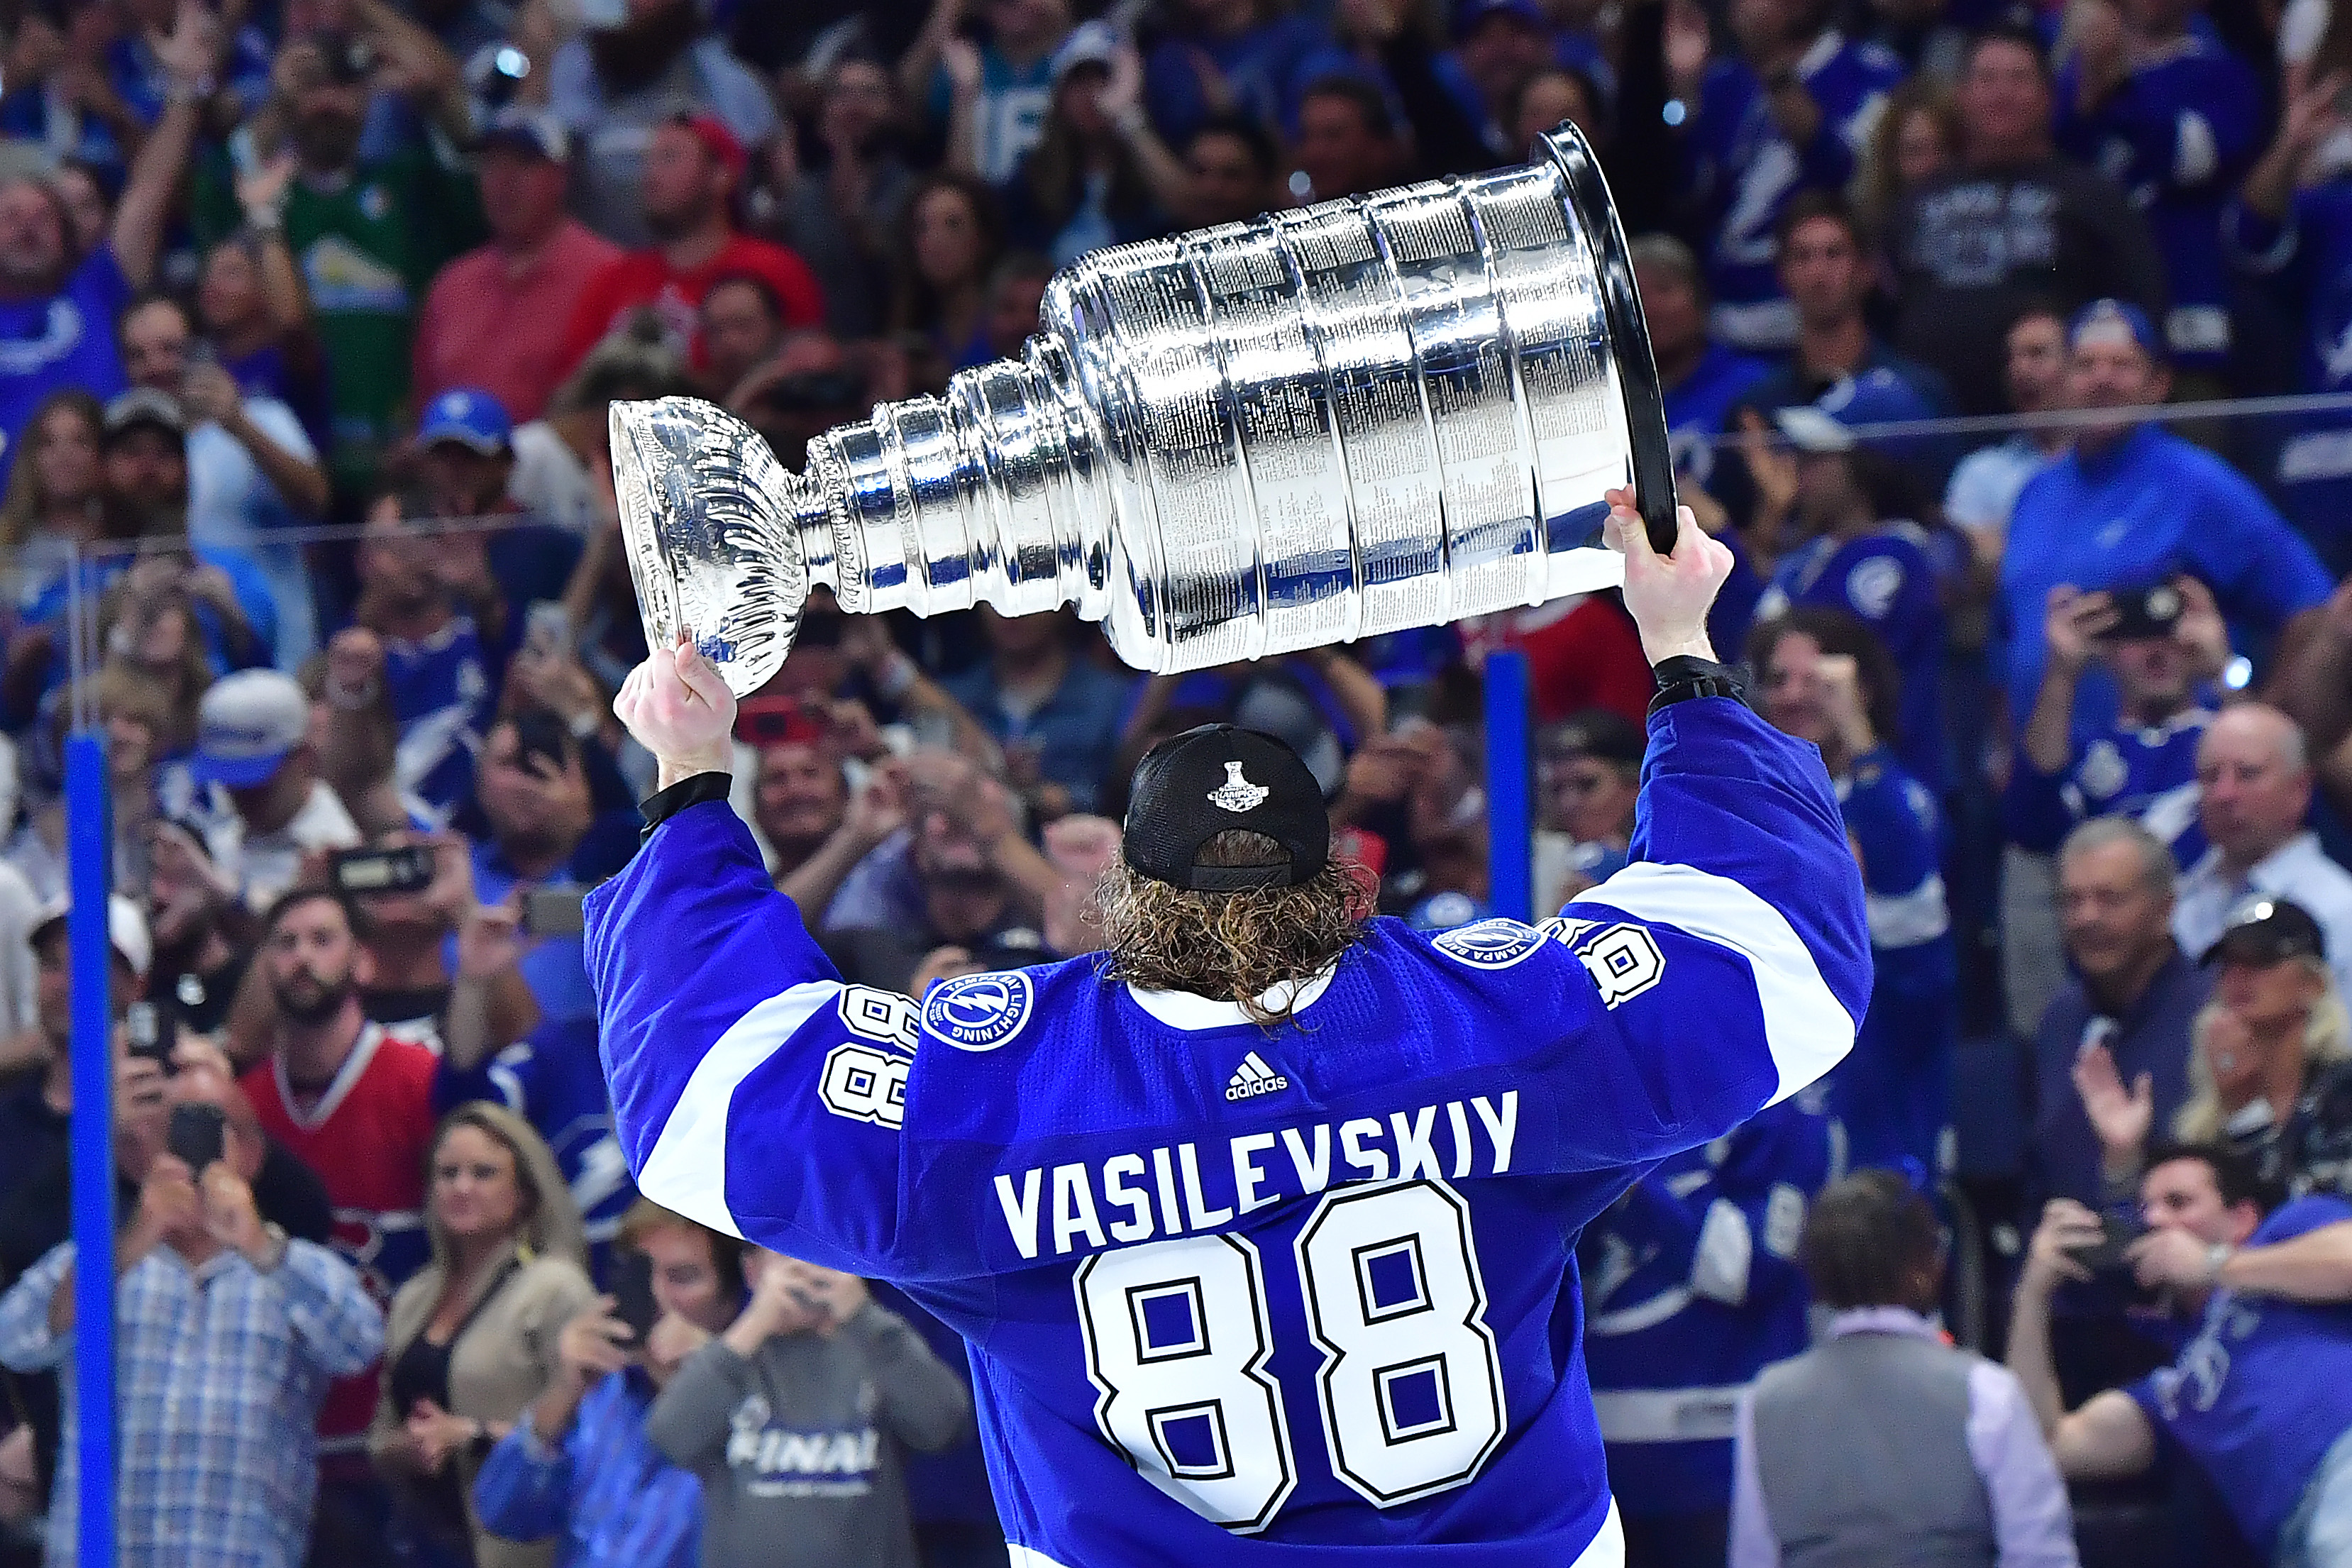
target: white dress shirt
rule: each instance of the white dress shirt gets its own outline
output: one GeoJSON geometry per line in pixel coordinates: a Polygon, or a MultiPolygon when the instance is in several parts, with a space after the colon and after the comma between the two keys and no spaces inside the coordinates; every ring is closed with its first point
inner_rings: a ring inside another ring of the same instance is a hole
{"type": "Polygon", "coordinates": [[[2171,923],[2175,938],[2190,962],[2198,962],[2221,934],[2231,909],[2256,893],[2295,902],[2315,920],[2325,935],[2327,959],[2339,989],[2352,994],[2352,874],[2326,856],[2315,833],[2305,830],[2293,837],[2241,879],[2234,879],[2222,868],[2220,849],[2211,850],[2180,879],[2171,923]]]}

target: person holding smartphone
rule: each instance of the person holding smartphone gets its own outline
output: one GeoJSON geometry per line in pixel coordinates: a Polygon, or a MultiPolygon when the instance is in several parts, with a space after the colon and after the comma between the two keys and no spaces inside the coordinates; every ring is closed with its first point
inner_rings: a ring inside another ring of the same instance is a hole
{"type": "MultiPolygon", "coordinates": [[[[250,1132],[217,1107],[184,1101],[176,1131],[150,1063],[148,1073],[122,1114],[124,1173],[139,1182],[113,1258],[121,1367],[113,1415],[135,1439],[121,1452],[116,1526],[123,1562],[301,1561],[318,1480],[314,1424],[331,1378],[364,1368],[382,1350],[384,1319],[352,1268],[324,1246],[293,1237],[261,1216],[247,1174],[258,1164],[250,1132]]],[[[63,1396],[64,1431],[47,1530],[51,1561],[72,1561],[77,1537],[77,1389],[71,1368],[78,1255],[71,1240],[49,1249],[0,1300],[0,1363],[19,1373],[56,1371],[63,1396]]]]}
{"type": "Polygon", "coordinates": [[[485,1459],[475,1483],[473,1501],[486,1529],[511,1540],[558,1538],[558,1568],[692,1568],[699,1562],[703,1492],[698,1479],[655,1448],[646,1432],[646,1415],[686,1359],[727,1327],[742,1302],[741,1243],[641,1199],[623,1217],[615,1245],[609,1291],[565,1324],[557,1344],[558,1369],[549,1386],[485,1459]]]}
{"type": "Polygon", "coordinates": [[[646,1435],[672,1463],[700,1477],[704,1491],[702,1562],[709,1568],[914,1568],[917,1558],[904,1478],[904,1449],[935,1453],[967,1435],[972,1405],[964,1385],[903,1319],[873,1302],[861,1278],[755,1247],[743,1257],[750,1299],[730,1327],[687,1359],[646,1414],[646,1435]]]}

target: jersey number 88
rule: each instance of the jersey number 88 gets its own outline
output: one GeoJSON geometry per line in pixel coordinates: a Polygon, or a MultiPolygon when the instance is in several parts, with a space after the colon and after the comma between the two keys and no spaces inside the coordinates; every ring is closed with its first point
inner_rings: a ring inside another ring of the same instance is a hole
{"type": "MultiPolygon", "coordinates": [[[[1505,1423],[1499,1355],[1482,1315],[1486,1304],[1465,1201],[1442,1182],[1423,1181],[1330,1193],[1299,1231],[1294,1251],[1310,1333],[1325,1357],[1317,1381],[1331,1474],[1378,1508],[1398,1505],[1470,1481],[1499,1443],[1505,1423]]],[[[1294,1451],[1278,1382],[1265,1370],[1274,1350],[1258,1248],[1244,1236],[1223,1234],[1158,1243],[1088,1258],[1074,1276],[1100,1429],[1156,1487],[1211,1521],[1243,1533],[1264,1530],[1296,1487],[1294,1451]]]]}

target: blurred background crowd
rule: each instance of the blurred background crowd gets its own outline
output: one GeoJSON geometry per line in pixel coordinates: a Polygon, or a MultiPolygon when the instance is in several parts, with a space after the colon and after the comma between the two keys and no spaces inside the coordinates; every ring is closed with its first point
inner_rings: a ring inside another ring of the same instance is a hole
{"type": "MultiPolygon", "coordinates": [[[[1587,1351],[1633,1563],[1767,1563],[1842,1541],[1864,1562],[1929,1561],[1904,1531],[1981,1543],[2000,1563],[2352,1563],[2352,21],[2320,0],[0,0],[0,1560],[69,1562],[74,1523],[62,738],[78,710],[102,723],[112,796],[125,1563],[1003,1563],[955,1340],[890,1290],[757,1252],[637,1201],[609,1121],[579,934],[579,898],[632,854],[652,763],[614,725],[609,699],[644,649],[613,500],[608,405],[687,392],[732,408],[796,467],[812,435],[1019,347],[1053,269],[1088,249],[1521,160],[1533,134],[1570,120],[1596,145],[1627,225],[1686,501],[1740,559],[1713,629],[1769,721],[1822,747],[1867,883],[1877,983],[1854,1056],[1823,1087],[1642,1178],[1582,1250],[1587,1351]],[[1946,1331],[1977,1359],[1952,1381],[1830,1352],[1946,1331]],[[1860,1477],[1901,1505],[1827,1514],[1807,1502],[1860,1477]]],[[[848,617],[819,593],[782,674],[741,710],[736,805],[846,981],[914,997],[936,978],[1085,952],[1132,761],[1160,737],[1219,719],[1280,735],[1307,761],[1384,910],[1431,931],[1493,917],[1480,667],[1500,648],[1528,656],[1537,724],[1536,914],[1608,878],[1630,850],[1651,675],[1609,595],[1180,678],[1138,678],[1069,615],[848,617]]]]}

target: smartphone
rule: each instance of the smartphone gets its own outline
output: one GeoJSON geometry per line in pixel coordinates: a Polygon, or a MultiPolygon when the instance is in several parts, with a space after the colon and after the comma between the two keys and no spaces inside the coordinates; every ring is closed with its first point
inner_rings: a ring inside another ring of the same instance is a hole
{"type": "Polygon", "coordinates": [[[220,1107],[204,1103],[184,1103],[173,1107],[168,1126],[166,1146],[169,1152],[184,1163],[192,1173],[201,1173],[206,1166],[224,1158],[226,1115],[220,1107]]]}
{"type": "Polygon", "coordinates": [[[563,772],[567,756],[572,754],[576,744],[562,721],[546,711],[531,708],[517,715],[513,721],[517,736],[518,762],[525,772],[538,773],[536,760],[543,759],[549,770],[559,774],[563,772]]]}
{"type": "Polygon", "coordinates": [[[533,601],[526,610],[524,647],[540,657],[560,657],[571,651],[573,641],[571,615],[562,603],[551,601],[533,601]]]}
{"type": "Polygon", "coordinates": [[[821,738],[822,729],[796,697],[787,695],[749,699],[739,705],[735,731],[736,738],[755,748],[797,742],[813,742],[821,738]]]}
{"type": "Polygon", "coordinates": [[[2128,1265],[2125,1255],[2129,1247],[2147,1232],[2145,1225],[2137,1218],[2123,1219],[2109,1215],[2104,1216],[2105,1228],[2102,1240],[2074,1253],[2075,1260],[2095,1273],[2113,1273],[2126,1270],[2128,1265]]]}
{"type": "Polygon", "coordinates": [[[522,914],[522,928],[533,936],[573,936],[584,933],[584,892],[578,889],[541,889],[526,894],[522,914]]]}
{"type": "Polygon", "coordinates": [[[613,1258],[610,1284],[615,1303],[614,1316],[633,1331],[633,1343],[643,1344],[660,1312],[653,1293],[652,1260],[646,1254],[634,1250],[616,1251],[613,1258]]]}
{"type": "Polygon", "coordinates": [[[173,1058],[176,1047],[177,1016],[173,1010],[144,1000],[128,1005],[124,1020],[130,1055],[152,1059],[165,1075],[177,1071],[173,1058]]]}
{"type": "Polygon", "coordinates": [[[2169,637],[2185,607],[2180,591],[2169,583],[2160,583],[2138,588],[2111,591],[2109,597],[2116,613],[2116,621],[2104,636],[2105,639],[2144,639],[2169,637]]]}
{"type": "Polygon", "coordinates": [[[352,895],[408,893],[424,889],[433,882],[437,860],[432,845],[413,845],[395,848],[371,849],[363,848],[337,851],[330,859],[330,873],[334,887],[341,892],[352,895]]]}

